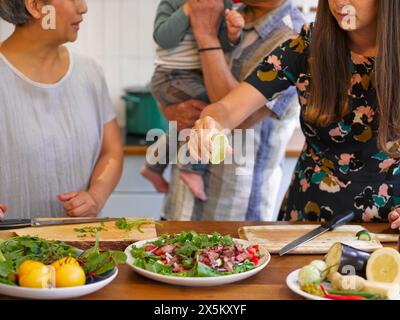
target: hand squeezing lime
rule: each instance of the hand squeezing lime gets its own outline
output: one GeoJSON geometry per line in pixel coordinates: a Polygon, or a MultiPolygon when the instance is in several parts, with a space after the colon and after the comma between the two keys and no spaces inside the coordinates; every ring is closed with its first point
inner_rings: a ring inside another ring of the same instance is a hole
{"type": "Polygon", "coordinates": [[[214,135],[211,140],[212,147],[211,148],[210,163],[213,164],[219,164],[224,161],[225,158],[227,153],[230,148],[229,141],[226,135],[222,133],[217,133],[219,134],[214,135]]]}

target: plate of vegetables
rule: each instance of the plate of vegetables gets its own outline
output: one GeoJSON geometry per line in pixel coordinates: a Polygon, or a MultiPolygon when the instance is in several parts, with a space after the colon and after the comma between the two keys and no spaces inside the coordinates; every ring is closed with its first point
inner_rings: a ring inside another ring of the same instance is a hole
{"type": "Polygon", "coordinates": [[[297,294],[307,299],[314,300],[400,300],[400,253],[396,250],[392,248],[381,248],[371,253],[360,250],[342,243],[335,243],[331,248],[323,260],[315,260],[300,269],[294,271],[288,275],[286,282],[289,288],[297,294]]]}
{"type": "Polygon", "coordinates": [[[137,273],[154,280],[170,284],[185,286],[213,286],[222,285],[246,279],[256,274],[266,267],[271,258],[269,252],[263,247],[244,240],[234,239],[229,235],[223,236],[216,232],[211,235],[198,233],[193,231],[176,234],[165,234],[158,238],[137,242],[126,248],[127,262],[137,273]]]}
{"type": "Polygon", "coordinates": [[[61,241],[50,241],[36,237],[26,236],[13,238],[0,242],[0,293],[9,296],[31,299],[63,299],[74,298],[92,293],[108,285],[118,274],[117,264],[126,263],[126,255],[119,251],[108,251],[100,252],[98,237],[93,247],[85,251],[80,250],[61,241]]]}

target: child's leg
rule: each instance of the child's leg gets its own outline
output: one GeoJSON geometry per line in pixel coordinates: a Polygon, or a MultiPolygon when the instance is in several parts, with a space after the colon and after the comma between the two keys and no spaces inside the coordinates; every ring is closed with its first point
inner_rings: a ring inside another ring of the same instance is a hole
{"type": "MultiPolygon", "coordinates": [[[[166,70],[158,67],[152,79],[152,93],[154,98],[164,107],[183,102],[190,99],[196,99],[204,101],[208,103],[209,101],[208,97],[201,73],[199,70],[166,70]]],[[[185,184],[187,185],[195,197],[205,201],[207,197],[204,190],[204,182],[203,178],[204,168],[199,167],[196,171],[196,166],[188,165],[183,166],[178,162],[178,166],[180,169],[180,175],[185,184]]],[[[159,179],[157,177],[157,184],[159,183],[159,179]]]]}
{"type": "MultiPolygon", "coordinates": [[[[197,70],[174,70],[171,74],[174,79],[172,85],[169,89],[169,93],[176,95],[178,91],[180,97],[186,96],[195,99],[209,103],[209,99],[206,90],[201,72],[197,70]]],[[[184,183],[188,186],[194,197],[204,201],[208,199],[205,191],[204,180],[204,175],[207,165],[196,164],[194,165],[190,164],[184,165],[178,162],[178,167],[180,170],[180,177],[184,183]]]]}
{"type": "MultiPolygon", "coordinates": [[[[149,147],[146,157],[145,163],[142,167],[140,172],[142,176],[151,182],[156,190],[157,192],[168,193],[169,186],[168,182],[164,179],[163,174],[169,163],[168,155],[169,155],[168,135],[163,135],[159,140],[149,147]]],[[[151,90],[153,98],[160,104],[165,107],[174,103],[179,103],[175,97],[172,101],[167,93],[171,85],[171,71],[156,68],[156,69],[151,80],[151,90]]]]}
{"type": "Polygon", "coordinates": [[[204,174],[207,166],[201,165],[181,165],[177,164],[180,170],[180,177],[185,184],[187,185],[194,197],[195,197],[203,201],[209,200],[205,192],[204,179],[204,174]]]}

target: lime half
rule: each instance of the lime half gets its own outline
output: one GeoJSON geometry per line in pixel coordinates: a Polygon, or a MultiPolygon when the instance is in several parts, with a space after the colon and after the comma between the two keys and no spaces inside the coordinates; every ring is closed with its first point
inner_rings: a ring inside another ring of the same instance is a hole
{"type": "Polygon", "coordinates": [[[210,163],[213,164],[219,164],[224,161],[224,160],[226,156],[227,150],[229,147],[229,141],[226,135],[222,133],[217,133],[219,134],[214,135],[211,140],[212,146],[212,151],[210,157],[210,163]]]}

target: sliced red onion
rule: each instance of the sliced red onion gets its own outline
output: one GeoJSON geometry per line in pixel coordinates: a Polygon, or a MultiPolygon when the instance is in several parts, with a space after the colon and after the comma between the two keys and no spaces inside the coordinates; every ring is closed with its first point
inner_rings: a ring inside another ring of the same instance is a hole
{"type": "Polygon", "coordinates": [[[150,251],[147,252],[148,255],[152,254],[160,248],[158,247],[156,247],[150,251]]]}

